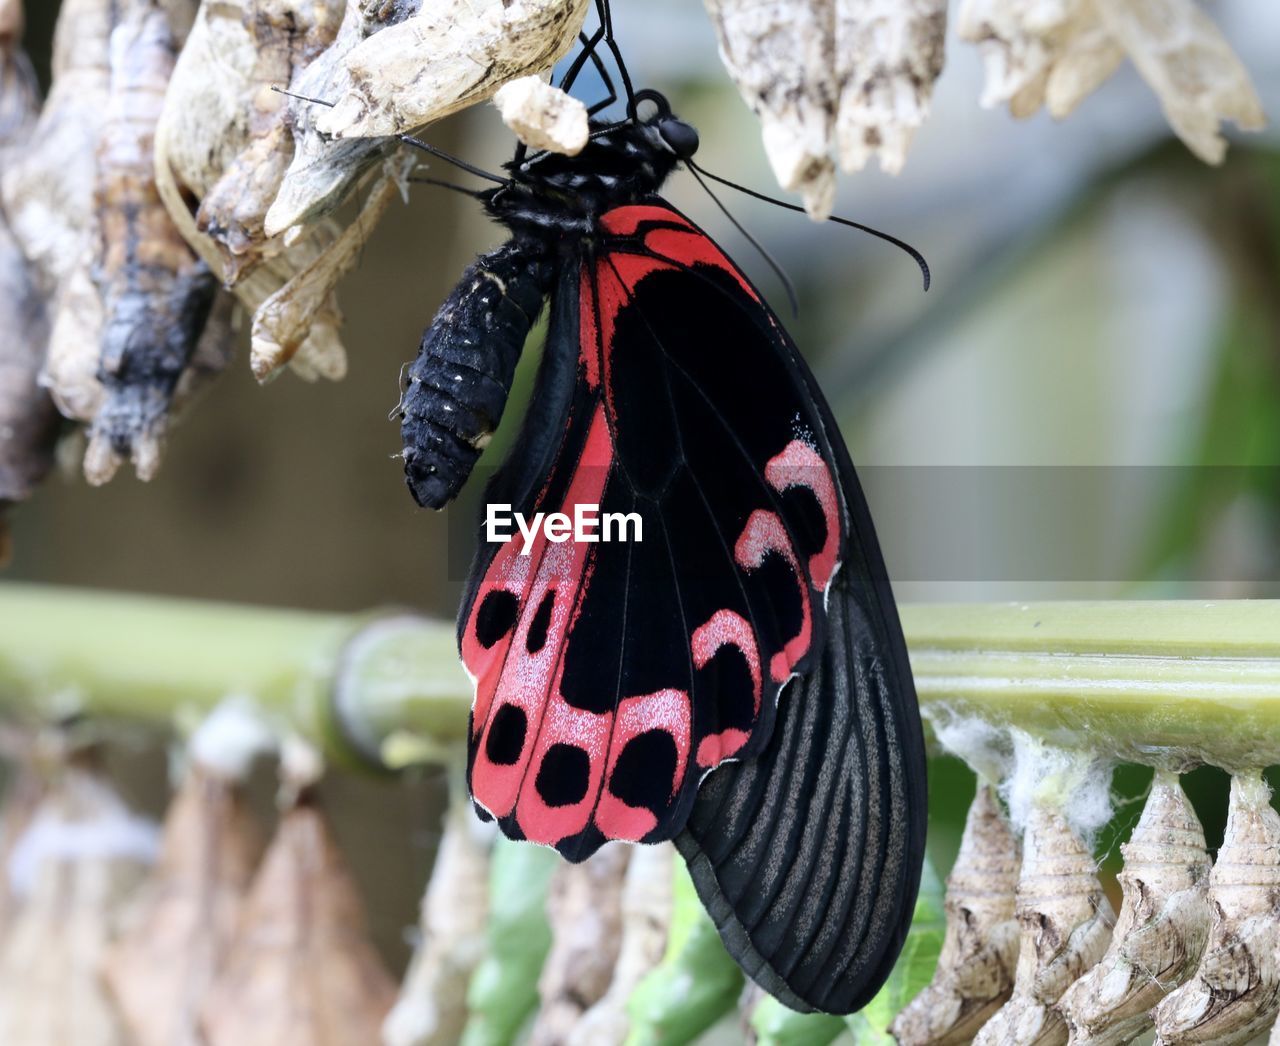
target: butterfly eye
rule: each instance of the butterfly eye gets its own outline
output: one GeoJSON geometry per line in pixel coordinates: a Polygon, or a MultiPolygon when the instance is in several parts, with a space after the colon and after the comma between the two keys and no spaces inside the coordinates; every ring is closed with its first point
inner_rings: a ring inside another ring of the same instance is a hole
{"type": "Polygon", "coordinates": [[[658,122],[657,129],[663,141],[676,156],[683,160],[690,159],[696,152],[699,146],[699,137],[697,131],[691,125],[673,117],[665,117],[658,122]]]}

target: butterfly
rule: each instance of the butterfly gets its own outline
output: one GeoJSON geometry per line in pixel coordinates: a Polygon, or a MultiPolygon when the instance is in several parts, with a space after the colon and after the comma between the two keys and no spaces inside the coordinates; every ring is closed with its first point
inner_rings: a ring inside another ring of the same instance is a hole
{"type": "Polygon", "coordinates": [[[730,952],[756,982],[794,1009],[848,1013],[867,1003],[891,971],[911,919],[923,858],[926,813],[924,751],[915,695],[895,604],[859,481],[830,410],[790,336],[757,289],[708,235],[657,193],[678,166],[692,166],[699,136],[656,91],[633,91],[624,68],[628,116],[617,122],[593,120],[587,146],[576,157],[520,151],[494,187],[474,194],[511,237],[469,267],[426,331],[401,401],[405,475],[417,503],[439,509],[460,490],[502,415],[522,346],[543,309],[550,312],[543,356],[522,432],[484,494],[486,504],[510,506],[526,517],[589,508],[641,521],[635,540],[556,540],[547,532],[479,544],[458,618],[459,653],[476,689],[469,730],[468,784],[477,810],[510,837],[553,846],[571,861],[584,860],[608,840],[675,841],[730,952]]]}

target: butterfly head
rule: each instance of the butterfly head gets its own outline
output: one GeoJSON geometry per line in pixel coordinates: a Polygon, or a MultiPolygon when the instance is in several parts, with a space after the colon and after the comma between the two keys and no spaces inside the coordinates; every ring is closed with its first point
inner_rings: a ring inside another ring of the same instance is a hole
{"type": "Polygon", "coordinates": [[[632,117],[638,125],[647,131],[649,140],[656,146],[674,155],[678,160],[685,161],[691,159],[699,147],[699,137],[695,128],[674,115],[665,96],[654,90],[643,90],[636,93],[633,105],[632,117]],[[646,103],[652,104],[652,109],[642,117],[639,109],[646,103]]]}

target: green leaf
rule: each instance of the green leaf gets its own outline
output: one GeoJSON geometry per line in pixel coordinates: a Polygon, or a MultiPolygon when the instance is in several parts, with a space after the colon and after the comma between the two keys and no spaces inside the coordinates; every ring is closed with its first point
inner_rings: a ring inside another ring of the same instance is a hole
{"type": "Polygon", "coordinates": [[[552,874],[562,858],[552,849],[500,837],[495,843],[490,873],[490,916],[488,930],[488,954],[473,974],[466,997],[470,1014],[462,1039],[464,1046],[506,1046],[514,1040],[521,1027],[539,1004],[537,982],[552,939],[545,911],[547,892],[552,874]]]}
{"type": "Polygon", "coordinates": [[[734,1007],[743,985],[743,974],[723,946],[717,930],[702,905],[683,861],[676,861],[672,921],[664,960],[637,986],[627,1004],[631,1025],[627,1046],[671,1046],[692,1041],[734,1007]]]}
{"type": "Polygon", "coordinates": [[[750,1024],[755,1033],[757,1046],[827,1046],[845,1031],[845,1021],[841,1017],[820,1013],[799,1013],[790,1009],[773,997],[765,996],[754,1009],[750,1018],[750,1024]]]}

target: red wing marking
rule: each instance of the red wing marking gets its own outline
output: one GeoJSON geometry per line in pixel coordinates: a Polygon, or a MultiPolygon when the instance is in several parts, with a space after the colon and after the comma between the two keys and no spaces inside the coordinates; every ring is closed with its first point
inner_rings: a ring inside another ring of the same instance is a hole
{"type": "MultiPolygon", "coordinates": [[[[747,664],[752,682],[753,702],[755,717],[759,715],[762,691],[761,665],[755,634],[749,622],[737,612],[728,609],[718,611],[706,622],[694,630],[691,641],[691,651],[695,667],[701,669],[725,646],[732,646],[741,652],[747,664]]],[[[722,731],[704,736],[697,747],[696,760],[701,768],[711,768],[738,752],[750,737],[749,732],[734,728],[727,728],[722,731]]]]}
{"type": "Polygon", "coordinates": [[[813,492],[819,504],[825,520],[826,534],[823,548],[809,558],[809,569],[814,587],[820,591],[824,590],[834,571],[837,560],[840,537],[840,524],[835,486],[828,465],[815,449],[802,440],[793,440],[784,450],[768,462],[765,469],[766,479],[774,489],[781,493],[792,487],[803,486],[813,492]]]}
{"type": "MultiPolygon", "coordinates": [[[[518,534],[506,543],[494,558],[475,597],[462,645],[463,662],[476,678],[477,698],[473,722],[474,757],[471,779],[473,797],[495,817],[510,814],[525,785],[535,747],[542,753],[554,740],[542,744],[542,736],[558,737],[570,728],[561,709],[573,712],[573,717],[592,714],[569,709],[559,694],[559,678],[568,632],[591,573],[590,554],[594,545],[569,541],[551,544],[540,531],[528,558],[518,554],[522,539],[518,534]],[[490,589],[513,591],[515,578],[520,578],[518,623],[503,646],[501,658],[484,649],[476,635],[477,613],[490,589]],[[509,704],[524,713],[524,730],[512,762],[495,763],[488,755],[488,743],[497,712],[509,704]],[[532,654],[528,648],[529,632],[543,598],[554,589],[553,605],[544,640],[532,654]]],[[[599,505],[613,456],[613,447],[602,408],[596,407],[584,448],[560,510],[571,515],[576,504],[599,505]]],[[[575,718],[573,728],[583,733],[584,740],[598,733],[575,718]]],[[[606,721],[602,729],[607,739],[609,725],[606,721]]]]}
{"type": "Polygon", "coordinates": [[[780,683],[786,680],[792,668],[809,649],[812,630],[810,592],[784,524],[776,513],[761,508],[752,512],[735,546],[734,552],[737,565],[748,571],[759,568],[770,553],[779,554],[786,559],[796,579],[801,598],[802,618],[799,633],[786,642],[783,650],[774,654],[770,661],[770,673],[773,681],[780,683]]]}
{"type": "Polygon", "coordinates": [[[657,692],[630,697],[620,703],[612,739],[605,787],[600,795],[595,815],[597,826],[609,838],[639,841],[657,826],[658,819],[649,809],[629,805],[612,793],[607,785],[627,744],[640,735],[652,730],[666,731],[675,743],[676,761],[669,796],[674,799],[685,776],[692,733],[691,699],[686,692],[675,689],[665,689],[657,692]]]}

